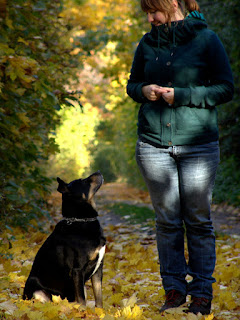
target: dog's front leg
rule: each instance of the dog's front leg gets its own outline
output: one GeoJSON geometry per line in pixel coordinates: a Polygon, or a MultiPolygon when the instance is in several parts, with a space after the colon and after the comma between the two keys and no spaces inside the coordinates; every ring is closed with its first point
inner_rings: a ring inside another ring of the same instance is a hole
{"type": "Polygon", "coordinates": [[[92,277],[91,279],[93,291],[95,299],[95,306],[101,308],[103,307],[102,296],[102,263],[96,272],[92,277]]]}
{"type": "Polygon", "coordinates": [[[72,273],[74,285],[75,295],[75,301],[83,305],[86,305],[85,295],[84,284],[84,280],[82,272],[80,269],[75,268],[72,273]]]}

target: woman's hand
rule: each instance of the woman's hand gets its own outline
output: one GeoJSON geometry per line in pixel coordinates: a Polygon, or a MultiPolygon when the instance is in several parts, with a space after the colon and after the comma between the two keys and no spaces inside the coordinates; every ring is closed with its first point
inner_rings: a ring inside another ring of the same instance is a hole
{"type": "Polygon", "coordinates": [[[151,101],[155,101],[159,100],[163,93],[167,93],[169,91],[164,88],[154,84],[150,84],[152,85],[143,86],[142,88],[142,92],[145,97],[149,100],[151,101]]]}
{"type": "Polygon", "coordinates": [[[174,103],[174,90],[173,88],[163,87],[153,84],[145,86],[142,87],[142,92],[145,97],[149,100],[152,101],[156,101],[160,99],[160,97],[164,97],[163,98],[167,103],[172,104],[174,103]]]}
{"type": "Polygon", "coordinates": [[[174,102],[174,88],[166,88],[168,87],[164,88],[168,91],[164,93],[163,92],[162,96],[165,101],[169,104],[172,105],[174,102]]]}

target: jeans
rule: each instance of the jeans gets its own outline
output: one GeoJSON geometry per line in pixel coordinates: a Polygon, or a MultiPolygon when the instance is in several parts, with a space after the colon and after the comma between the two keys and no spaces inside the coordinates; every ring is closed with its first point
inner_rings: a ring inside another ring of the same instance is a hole
{"type": "Polygon", "coordinates": [[[184,146],[178,146],[158,148],[140,140],[138,140],[136,148],[136,159],[149,191],[151,199],[156,215],[156,224],[157,242],[160,264],[160,271],[164,288],[166,292],[172,289],[180,291],[184,295],[189,295],[197,297],[204,297],[208,299],[212,299],[212,283],[216,281],[212,276],[215,266],[216,257],[215,250],[215,237],[210,214],[210,208],[216,172],[219,162],[219,146],[218,142],[212,142],[204,145],[184,146]],[[188,257],[187,262],[184,253],[184,239],[185,229],[186,233],[188,252],[188,257]],[[186,279],[187,274],[190,275],[192,280],[188,282],[186,279]]]}

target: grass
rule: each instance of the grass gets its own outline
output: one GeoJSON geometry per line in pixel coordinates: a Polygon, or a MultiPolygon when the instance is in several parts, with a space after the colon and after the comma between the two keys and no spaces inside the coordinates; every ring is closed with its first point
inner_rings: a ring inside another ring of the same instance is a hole
{"type": "Polygon", "coordinates": [[[148,220],[154,221],[155,217],[155,215],[154,211],[144,206],[139,206],[131,205],[123,203],[114,203],[116,204],[108,205],[105,207],[106,209],[112,211],[113,213],[127,218],[130,222],[135,223],[144,223],[148,222],[148,220]]]}
{"type": "MultiPolygon", "coordinates": [[[[110,211],[115,214],[125,218],[128,221],[133,224],[140,224],[155,225],[155,212],[147,207],[143,206],[130,205],[125,203],[116,203],[114,204],[109,204],[104,206],[105,209],[110,211]]],[[[228,238],[228,234],[227,236],[225,232],[215,231],[215,234],[218,239],[221,239],[228,238]]],[[[184,229],[186,233],[186,231],[185,226],[184,224],[184,229]]]]}

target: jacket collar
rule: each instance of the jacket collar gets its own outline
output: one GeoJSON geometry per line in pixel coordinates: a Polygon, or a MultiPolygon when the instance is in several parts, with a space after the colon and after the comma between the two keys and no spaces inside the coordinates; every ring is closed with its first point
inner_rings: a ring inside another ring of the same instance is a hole
{"type": "Polygon", "coordinates": [[[188,41],[195,37],[200,30],[207,28],[207,24],[205,18],[200,12],[194,11],[187,16],[184,20],[177,21],[175,22],[171,22],[171,25],[165,24],[158,26],[152,25],[152,28],[146,39],[150,44],[156,47],[173,44],[174,45],[180,44],[188,41]]]}

